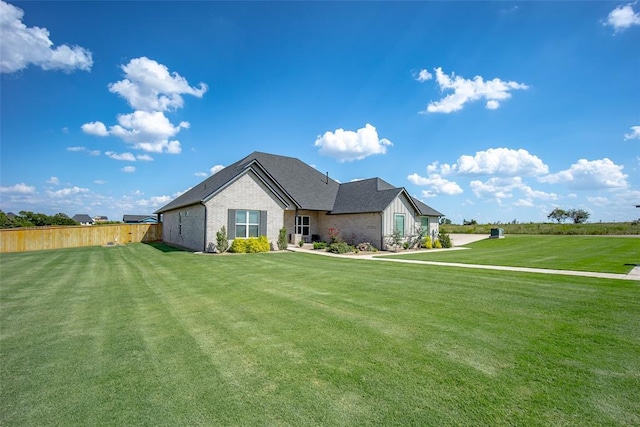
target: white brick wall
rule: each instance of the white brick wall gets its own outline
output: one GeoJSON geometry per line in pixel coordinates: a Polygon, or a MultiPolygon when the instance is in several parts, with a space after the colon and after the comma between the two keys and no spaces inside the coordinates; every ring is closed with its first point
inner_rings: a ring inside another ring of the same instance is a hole
{"type": "Polygon", "coordinates": [[[207,224],[207,247],[216,244],[216,234],[223,226],[228,227],[228,209],[239,209],[267,211],[267,237],[273,248],[277,248],[277,241],[280,229],[283,225],[285,209],[281,201],[277,198],[271,192],[253,172],[249,170],[247,174],[243,175],[214,197],[206,202],[208,219],[207,224]]]}
{"type": "Polygon", "coordinates": [[[163,213],[163,241],[167,243],[197,251],[202,251],[204,247],[204,206],[197,204],[163,213]],[[183,224],[180,228],[180,220],[183,224]]]}

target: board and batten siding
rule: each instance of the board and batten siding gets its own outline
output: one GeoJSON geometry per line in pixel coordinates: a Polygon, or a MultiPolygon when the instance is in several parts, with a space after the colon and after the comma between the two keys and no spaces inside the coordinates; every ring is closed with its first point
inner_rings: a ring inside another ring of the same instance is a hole
{"type": "Polygon", "coordinates": [[[415,234],[416,226],[420,226],[420,217],[416,217],[416,213],[411,204],[403,194],[401,194],[392,201],[382,213],[383,220],[382,221],[383,226],[382,233],[383,239],[389,236],[391,236],[394,230],[394,218],[395,214],[403,214],[405,218],[405,236],[415,234]]]}
{"type": "MultiPolygon", "coordinates": [[[[216,245],[216,234],[223,226],[228,227],[229,219],[229,209],[238,210],[247,210],[266,211],[267,215],[266,228],[266,236],[273,247],[277,248],[277,242],[279,231],[283,226],[285,206],[262,181],[253,171],[249,171],[204,203],[207,208],[206,249],[210,250],[216,245]]],[[[231,235],[228,229],[226,234],[231,235]]]]}

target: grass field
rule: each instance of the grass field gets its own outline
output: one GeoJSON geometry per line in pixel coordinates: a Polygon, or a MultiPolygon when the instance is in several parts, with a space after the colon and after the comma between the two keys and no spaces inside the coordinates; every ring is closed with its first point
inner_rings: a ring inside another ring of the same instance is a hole
{"type": "Polygon", "coordinates": [[[632,237],[594,236],[520,235],[510,235],[502,239],[487,239],[464,245],[471,250],[449,251],[422,251],[417,253],[410,251],[400,254],[393,254],[394,258],[488,265],[494,265],[537,268],[627,274],[633,267],[632,263],[640,265],[640,238],[632,237]]]}
{"type": "Polygon", "coordinates": [[[97,247],[0,255],[0,426],[81,425],[362,425],[615,426],[640,424],[640,282],[478,270],[332,258],[300,253],[273,253],[246,255],[198,255],[158,245],[133,244],[123,247],[97,247]]]}

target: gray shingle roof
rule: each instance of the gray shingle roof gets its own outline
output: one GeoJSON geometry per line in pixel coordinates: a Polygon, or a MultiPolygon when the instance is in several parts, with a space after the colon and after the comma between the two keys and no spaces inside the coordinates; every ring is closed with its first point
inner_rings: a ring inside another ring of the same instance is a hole
{"type": "MultiPolygon", "coordinates": [[[[258,173],[272,179],[279,188],[298,208],[308,210],[327,211],[333,214],[381,212],[401,193],[407,191],[401,187],[395,187],[380,178],[375,178],[341,184],[296,158],[258,152],[254,152],[246,157],[214,174],[155,212],[160,213],[205,201],[231,181],[251,168],[258,173]]],[[[407,194],[423,216],[424,215],[444,216],[427,205],[407,194]]]]}
{"type": "Polygon", "coordinates": [[[419,209],[422,215],[427,216],[443,216],[445,215],[441,213],[412,196],[412,198],[414,202],[419,209]]]}
{"type": "Polygon", "coordinates": [[[91,217],[87,214],[77,214],[72,217],[72,219],[75,221],[81,223],[93,223],[94,221],[92,217],[91,217]]]}
{"type": "Polygon", "coordinates": [[[356,213],[381,212],[393,201],[402,190],[402,188],[396,188],[379,178],[374,178],[341,184],[331,213],[335,214],[356,213]]]}
{"type": "Polygon", "coordinates": [[[313,210],[331,210],[339,186],[337,182],[296,158],[282,156],[259,152],[255,152],[214,174],[155,212],[158,213],[202,202],[218,191],[229,182],[241,174],[246,172],[249,167],[260,169],[276,181],[299,208],[313,210]]]}

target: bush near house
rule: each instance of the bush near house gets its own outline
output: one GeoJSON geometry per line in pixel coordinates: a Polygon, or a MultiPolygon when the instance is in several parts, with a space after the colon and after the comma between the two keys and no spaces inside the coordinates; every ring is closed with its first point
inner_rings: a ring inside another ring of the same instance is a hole
{"type": "Polygon", "coordinates": [[[234,239],[229,250],[229,251],[235,253],[247,253],[270,252],[270,245],[266,236],[261,236],[257,238],[253,237],[245,239],[234,239]]]}

